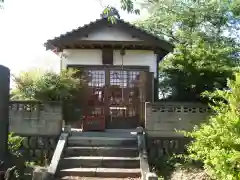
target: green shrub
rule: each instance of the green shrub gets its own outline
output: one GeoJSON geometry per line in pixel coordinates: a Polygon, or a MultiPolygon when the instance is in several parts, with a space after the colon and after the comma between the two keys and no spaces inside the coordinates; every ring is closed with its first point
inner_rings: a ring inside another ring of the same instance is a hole
{"type": "Polygon", "coordinates": [[[71,69],[61,71],[60,74],[53,72],[49,71],[45,72],[35,69],[27,72],[23,72],[13,78],[16,86],[11,93],[12,99],[17,100],[28,100],[51,101],[59,101],[66,100],[71,98],[74,91],[79,91],[83,88],[84,80],[76,76],[76,73],[80,73],[78,71],[71,69]]]}
{"type": "Polygon", "coordinates": [[[235,74],[235,80],[228,80],[228,84],[229,90],[217,90],[213,93],[205,92],[203,95],[211,100],[212,103],[210,105],[213,110],[214,114],[209,118],[209,122],[203,124],[199,127],[195,127],[194,131],[190,133],[186,133],[186,135],[194,138],[195,140],[188,147],[188,152],[190,153],[190,157],[195,160],[199,160],[203,162],[205,168],[211,176],[219,180],[240,180],[240,73],[235,74]]]}
{"type": "MultiPolygon", "coordinates": [[[[12,168],[13,166],[17,167],[14,169],[14,176],[13,178],[17,180],[22,180],[31,179],[31,175],[34,165],[36,165],[36,163],[34,162],[28,161],[26,157],[24,156],[24,152],[22,148],[22,142],[24,139],[23,137],[17,136],[12,133],[9,133],[8,138],[8,147],[10,155],[9,164],[12,168]]],[[[37,165],[42,165],[39,163],[37,163],[37,165]]]]}
{"type": "Polygon", "coordinates": [[[22,142],[24,138],[20,137],[21,136],[16,136],[12,133],[9,133],[8,138],[8,145],[9,153],[14,156],[18,157],[22,155],[21,152],[21,148],[22,142]]]}
{"type": "Polygon", "coordinates": [[[10,155],[10,163],[11,167],[16,166],[14,173],[15,179],[23,179],[24,175],[24,171],[26,167],[25,161],[22,153],[21,148],[22,142],[24,138],[17,136],[16,137],[13,133],[9,133],[8,138],[8,147],[10,155]]]}

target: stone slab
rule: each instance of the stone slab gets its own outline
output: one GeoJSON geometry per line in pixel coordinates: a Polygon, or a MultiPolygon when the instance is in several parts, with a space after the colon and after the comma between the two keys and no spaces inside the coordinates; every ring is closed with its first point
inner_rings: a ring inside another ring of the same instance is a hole
{"type": "Polygon", "coordinates": [[[61,177],[68,176],[72,176],[89,177],[104,177],[119,178],[138,177],[140,177],[141,173],[140,169],[131,169],[113,168],[73,168],[69,169],[66,169],[60,170],[58,175],[61,177]]]}

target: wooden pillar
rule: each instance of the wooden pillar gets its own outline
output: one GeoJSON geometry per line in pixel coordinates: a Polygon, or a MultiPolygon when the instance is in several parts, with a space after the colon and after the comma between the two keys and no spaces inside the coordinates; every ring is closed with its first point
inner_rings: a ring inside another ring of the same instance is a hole
{"type": "Polygon", "coordinates": [[[9,118],[9,97],[10,75],[10,71],[7,67],[0,65],[0,143],[0,160],[2,160],[6,162],[6,160],[8,153],[8,136],[9,118]]]}
{"type": "Polygon", "coordinates": [[[154,73],[152,72],[147,72],[146,85],[146,101],[149,102],[153,102],[154,100],[154,73]]]}
{"type": "Polygon", "coordinates": [[[156,65],[157,63],[156,68],[156,73],[157,71],[156,76],[154,79],[154,87],[153,85],[154,89],[154,101],[158,101],[159,99],[158,95],[159,93],[159,88],[158,90],[159,86],[159,71],[158,66],[159,68],[159,61],[157,57],[157,60],[156,65]]]}
{"type": "Polygon", "coordinates": [[[156,77],[154,79],[154,101],[158,101],[159,99],[159,60],[160,62],[159,58],[159,54],[157,54],[156,63],[156,77]]]}
{"type": "Polygon", "coordinates": [[[159,52],[154,52],[159,54],[157,54],[156,63],[156,77],[154,79],[154,101],[158,101],[159,99],[159,82],[160,84],[159,79],[159,64],[165,56],[166,54],[167,53],[159,52]]]}

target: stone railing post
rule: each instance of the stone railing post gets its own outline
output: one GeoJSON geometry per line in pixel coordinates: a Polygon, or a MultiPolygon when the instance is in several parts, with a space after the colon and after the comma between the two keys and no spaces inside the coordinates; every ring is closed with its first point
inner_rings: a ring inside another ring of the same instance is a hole
{"type": "Polygon", "coordinates": [[[142,176],[141,180],[158,180],[158,178],[156,174],[152,172],[150,172],[150,170],[148,162],[148,156],[146,146],[145,137],[145,133],[143,128],[142,127],[138,127],[136,130],[137,134],[138,146],[140,162],[141,176],[142,176]]]}
{"type": "Polygon", "coordinates": [[[8,151],[8,134],[9,116],[9,95],[10,77],[10,71],[7,67],[0,65],[0,143],[0,160],[6,161],[6,159],[8,151]]]}
{"type": "Polygon", "coordinates": [[[145,128],[148,129],[149,129],[149,127],[151,124],[150,119],[152,112],[152,103],[148,102],[145,102],[145,119],[144,117],[145,121],[145,128]]]}

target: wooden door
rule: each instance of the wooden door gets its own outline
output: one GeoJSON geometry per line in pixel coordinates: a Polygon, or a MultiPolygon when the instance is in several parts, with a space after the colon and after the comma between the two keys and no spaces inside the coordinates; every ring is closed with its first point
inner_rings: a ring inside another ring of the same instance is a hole
{"type": "Polygon", "coordinates": [[[107,94],[106,105],[108,108],[106,119],[106,127],[110,129],[122,129],[135,128],[138,126],[139,118],[140,113],[138,105],[140,102],[139,90],[138,85],[140,75],[140,71],[128,70],[114,69],[110,69],[106,72],[109,74],[109,78],[107,94]]]}
{"type": "Polygon", "coordinates": [[[85,107],[84,108],[84,119],[82,124],[82,128],[85,130],[104,130],[105,128],[105,115],[106,117],[105,108],[106,110],[105,105],[106,83],[106,74],[105,70],[93,70],[89,69],[91,70],[85,70],[85,74],[87,78],[87,94],[83,94],[87,96],[87,102],[85,107]]]}
{"type": "MultiPolygon", "coordinates": [[[[143,118],[144,104],[148,96],[147,95],[146,82],[147,84],[148,73],[142,71],[131,69],[127,69],[106,67],[101,70],[85,70],[88,78],[88,89],[89,95],[88,95],[87,114],[90,116],[94,116],[99,117],[104,115],[105,127],[109,129],[126,129],[135,128],[140,125],[143,118]]],[[[95,126],[99,126],[99,122],[96,121],[95,126]]]]}

